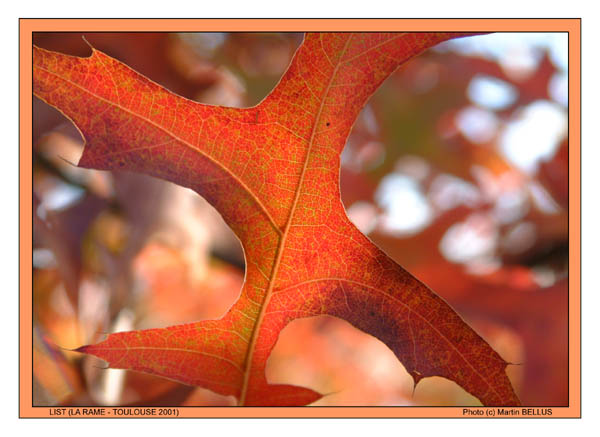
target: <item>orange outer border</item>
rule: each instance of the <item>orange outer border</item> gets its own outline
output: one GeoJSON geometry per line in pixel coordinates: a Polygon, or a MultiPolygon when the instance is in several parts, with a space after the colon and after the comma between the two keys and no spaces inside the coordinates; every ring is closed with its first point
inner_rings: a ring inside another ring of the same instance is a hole
{"type": "MultiPolygon", "coordinates": [[[[20,108],[19,194],[20,234],[19,268],[20,280],[19,332],[20,348],[19,416],[23,418],[37,418],[50,417],[51,407],[32,407],[32,213],[32,67],[31,63],[32,33],[38,31],[173,31],[405,31],[454,31],[569,32],[569,407],[552,407],[552,417],[572,418],[581,417],[581,178],[581,18],[563,19],[19,19],[20,108]]],[[[179,417],[301,417],[323,418],[328,417],[352,418],[363,417],[431,417],[436,418],[459,417],[487,417],[492,408],[467,408],[482,414],[465,415],[461,407],[222,407],[178,407],[179,417]]],[[[107,408],[105,417],[120,417],[107,408]]],[[[147,417],[151,416],[133,415],[128,417],[147,417]]],[[[78,415],[72,417],[99,417],[78,415]]]]}

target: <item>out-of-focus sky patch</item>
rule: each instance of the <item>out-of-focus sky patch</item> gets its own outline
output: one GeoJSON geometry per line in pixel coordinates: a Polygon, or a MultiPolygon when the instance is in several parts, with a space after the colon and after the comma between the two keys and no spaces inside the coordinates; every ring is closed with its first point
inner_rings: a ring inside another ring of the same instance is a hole
{"type": "Polygon", "coordinates": [[[561,73],[556,73],[551,80],[549,86],[549,92],[551,97],[557,102],[566,107],[568,106],[568,75],[565,71],[561,73]]]}
{"type": "Polygon", "coordinates": [[[478,188],[474,185],[458,177],[448,174],[440,174],[432,181],[428,195],[429,198],[435,207],[441,211],[450,210],[462,205],[472,208],[476,207],[482,202],[482,197],[478,188]]]}
{"type": "Polygon", "coordinates": [[[546,33],[534,32],[521,33],[513,32],[501,32],[469,38],[454,39],[437,46],[436,50],[452,50],[465,55],[480,56],[499,62],[504,66],[512,68],[534,68],[542,57],[544,49],[548,51],[555,66],[564,72],[568,72],[568,34],[563,32],[546,33]]]}
{"type": "Polygon", "coordinates": [[[51,176],[45,178],[43,182],[38,182],[37,186],[36,195],[40,198],[40,203],[36,210],[36,215],[45,221],[48,211],[55,211],[64,209],[72,205],[81,199],[85,193],[83,189],[75,185],[67,183],[57,178],[51,176]]]}
{"type": "Polygon", "coordinates": [[[383,178],[376,192],[375,197],[378,204],[385,212],[379,217],[379,225],[384,232],[393,235],[408,235],[416,233],[427,227],[433,218],[432,210],[430,205],[421,189],[420,184],[413,178],[403,174],[395,173],[391,173],[383,178]]]}
{"type": "Polygon", "coordinates": [[[464,263],[481,258],[492,256],[496,247],[499,236],[498,230],[488,214],[475,213],[468,217],[466,221],[454,224],[448,230],[440,242],[440,250],[445,257],[449,260],[458,263],[464,263]]]}
{"type": "Polygon", "coordinates": [[[363,233],[366,235],[373,231],[377,223],[377,210],[374,205],[369,202],[363,201],[359,201],[352,204],[347,210],[347,214],[352,223],[363,233]]]}
{"type": "Polygon", "coordinates": [[[486,108],[494,110],[504,109],[513,103],[518,96],[518,91],[510,84],[502,80],[490,76],[482,75],[476,75],[471,81],[467,90],[469,98],[475,103],[486,108]]]}
{"type": "Polygon", "coordinates": [[[221,47],[226,40],[228,35],[225,33],[199,33],[196,32],[192,33],[181,33],[177,35],[190,45],[197,54],[203,57],[210,57],[215,51],[221,47]]]}
{"type": "Polygon", "coordinates": [[[541,211],[546,214],[556,214],[560,212],[560,208],[556,202],[551,196],[548,192],[538,181],[532,181],[528,183],[527,187],[532,198],[532,200],[537,209],[541,211]]]}
{"type": "Polygon", "coordinates": [[[472,142],[477,144],[486,143],[492,140],[495,136],[499,127],[499,121],[494,112],[473,106],[469,106],[458,112],[456,119],[456,123],[461,133],[472,142]]]}
{"type": "Polygon", "coordinates": [[[42,203],[46,209],[55,210],[63,209],[71,205],[80,199],[85,193],[82,188],[69,184],[57,180],[55,188],[47,192],[42,201],[42,203]]]}
{"type": "Polygon", "coordinates": [[[46,248],[34,248],[32,253],[33,263],[34,268],[55,268],[57,265],[57,260],[52,251],[46,248]]]}
{"type": "Polygon", "coordinates": [[[540,100],[529,105],[522,110],[517,118],[508,123],[501,135],[499,146],[504,156],[514,165],[524,171],[531,174],[535,173],[541,160],[551,158],[560,142],[567,133],[567,118],[564,110],[557,104],[544,100],[540,100]]]}
{"type": "Polygon", "coordinates": [[[496,198],[492,212],[492,215],[497,222],[501,224],[507,224],[515,222],[523,218],[529,210],[529,202],[528,193],[526,189],[520,186],[514,187],[506,187],[496,198]]]}

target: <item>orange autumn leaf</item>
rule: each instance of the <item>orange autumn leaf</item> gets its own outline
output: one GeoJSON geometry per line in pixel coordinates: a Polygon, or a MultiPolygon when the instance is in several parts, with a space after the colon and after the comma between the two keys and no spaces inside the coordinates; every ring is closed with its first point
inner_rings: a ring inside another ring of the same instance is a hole
{"type": "Polygon", "coordinates": [[[103,342],[78,349],[108,361],[111,367],[143,371],[236,397],[239,405],[307,405],[323,395],[299,386],[269,384],[265,375],[267,360],[281,330],[293,319],[324,314],[345,319],[359,329],[378,338],[391,349],[416,381],[434,375],[450,378],[487,405],[517,405],[519,401],[505,372],[507,363],[439,297],[382,252],[348,220],[339,195],[340,154],[355,119],[373,92],[399,65],[433,45],[465,34],[399,33],[328,33],[307,35],[279,84],[257,107],[241,109],[202,105],[175,95],[95,49],[89,58],[78,58],[34,48],[34,94],[59,109],[76,124],[87,141],[79,167],[142,172],[188,187],[202,195],[217,209],[241,241],[246,259],[246,278],[239,298],[223,318],[165,328],[112,334],[103,342]]]}

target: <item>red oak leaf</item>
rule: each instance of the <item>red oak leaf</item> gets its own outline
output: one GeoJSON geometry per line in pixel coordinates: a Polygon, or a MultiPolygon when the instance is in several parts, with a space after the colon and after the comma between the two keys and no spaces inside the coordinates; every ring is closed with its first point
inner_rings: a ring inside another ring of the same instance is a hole
{"type": "Polygon", "coordinates": [[[79,167],[142,172],[188,187],[202,195],[217,209],[242,242],[246,260],[246,278],[239,298],[224,318],[159,329],[112,334],[101,343],[78,349],[109,361],[111,367],[143,371],[237,397],[239,405],[305,405],[321,398],[321,394],[298,386],[269,384],[264,374],[267,360],[281,330],[293,319],[324,314],[339,317],[383,341],[395,354],[417,382],[424,377],[436,375],[450,378],[487,405],[515,405],[519,403],[505,372],[507,363],[440,298],[381,251],[352,225],[339,198],[340,154],[355,119],[371,94],[399,65],[434,44],[463,34],[401,33],[329,33],[307,35],[279,84],[258,106],[240,109],[202,105],[173,94],[96,49],[89,58],[78,58],[34,48],[34,93],[73,120],[87,141],[79,167]]]}

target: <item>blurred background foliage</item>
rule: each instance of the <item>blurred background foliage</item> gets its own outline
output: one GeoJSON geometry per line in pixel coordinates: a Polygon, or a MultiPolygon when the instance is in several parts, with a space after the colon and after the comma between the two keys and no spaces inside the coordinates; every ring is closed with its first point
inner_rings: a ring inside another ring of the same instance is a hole
{"type": "MultiPolygon", "coordinates": [[[[507,371],[524,404],[557,406],[568,404],[568,229],[567,34],[507,33],[472,37],[444,43],[402,66],[374,95],[357,119],[341,158],[342,197],[350,219],[384,251],[445,299],[511,364],[507,371]]],[[[101,361],[68,350],[103,339],[103,333],[157,327],[221,317],[238,297],[244,274],[244,258],[238,241],[211,206],[192,191],[138,174],[84,170],[75,167],[84,145],[77,129],[58,112],[34,97],[33,114],[33,223],[34,405],[234,405],[235,399],[145,374],[105,368],[101,361]]],[[[302,34],[184,33],[87,33],[86,41],[176,93],[207,104],[243,107],[259,103],[277,83],[302,40],[302,34]]],[[[412,380],[387,346],[338,319],[319,317],[293,321],[282,333],[267,367],[269,381],[302,385],[328,395],[315,405],[479,405],[478,400],[444,378],[426,378],[413,390],[412,380]]],[[[35,45],[73,55],[88,56],[91,50],[79,33],[35,33],[35,45]]]]}

